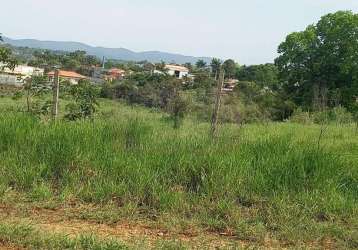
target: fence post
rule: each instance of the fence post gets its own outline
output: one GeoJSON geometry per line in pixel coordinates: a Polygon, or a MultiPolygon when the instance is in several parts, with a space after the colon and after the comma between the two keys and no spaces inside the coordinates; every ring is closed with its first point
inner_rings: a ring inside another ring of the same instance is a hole
{"type": "Polygon", "coordinates": [[[221,95],[224,82],[225,73],[223,69],[220,67],[218,80],[217,83],[218,83],[217,86],[216,99],[213,113],[212,117],[211,126],[211,132],[212,138],[216,137],[218,120],[220,106],[221,104],[221,95]]]}
{"type": "Polygon", "coordinates": [[[59,70],[57,69],[55,69],[54,73],[53,90],[53,100],[52,115],[54,120],[56,120],[58,115],[58,110],[59,92],[59,70]]]}

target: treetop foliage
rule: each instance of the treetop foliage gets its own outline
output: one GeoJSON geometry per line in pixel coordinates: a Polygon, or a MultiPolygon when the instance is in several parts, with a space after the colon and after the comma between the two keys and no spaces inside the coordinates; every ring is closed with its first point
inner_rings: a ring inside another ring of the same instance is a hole
{"type": "Polygon", "coordinates": [[[13,57],[11,49],[1,46],[1,42],[3,42],[3,39],[1,33],[0,34],[0,70],[6,67],[7,68],[14,69],[17,64],[17,60],[13,57]]]}
{"type": "MultiPolygon", "coordinates": [[[[320,112],[327,108],[341,107],[350,112],[358,119],[358,14],[348,11],[341,11],[323,16],[316,24],[310,25],[303,31],[289,34],[283,42],[278,46],[278,55],[274,64],[270,63],[258,65],[238,65],[234,60],[230,59],[223,61],[217,58],[213,58],[209,65],[203,60],[198,60],[196,64],[185,64],[194,78],[177,79],[167,74],[164,62],[154,64],[146,61],[138,62],[124,62],[116,60],[106,60],[105,68],[119,67],[128,73],[125,78],[104,84],[101,91],[102,97],[125,99],[130,104],[140,104],[153,108],[160,108],[166,111],[172,112],[173,117],[180,118],[188,106],[203,117],[209,114],[220,70],[225,70],[225,91],[230,90],[223,96],[223,107],[226,121],[253,121],[253,114],[274,120],[284,120],[289,118],[296,109],[300,108],[303,112],[310,111],[316,111],[320,112]],[[191,96],[191,103],[187,104],[182,96],[191,96]]],[[[86,54],[83,50],[67,53],[42,50],[33,50],[28,64],[49,69],[55,66],[76,71],[84,75],[90,75],[91,66],[101,65],[100,59],[86,54]]],[[[10,63],[13,57],[10,48],[0,46],[0,60],[5,63],[10,63]]]]}
{"type": "Polygon", "coordinates": [[[286,91],[295,102],[295,103],[304,107],[310,107],[320,105],[334,106],[340,104],[349,109],[352,110],[358,95],[358,14],[355,14],[350,11],[341,11],[323,16],[317,24],[308,26],[304,31],[290,34],[283,43],[281,43],[278,49],[279,56],[275,62],[279,70],[280,79],[284,84],[286,91]]]}

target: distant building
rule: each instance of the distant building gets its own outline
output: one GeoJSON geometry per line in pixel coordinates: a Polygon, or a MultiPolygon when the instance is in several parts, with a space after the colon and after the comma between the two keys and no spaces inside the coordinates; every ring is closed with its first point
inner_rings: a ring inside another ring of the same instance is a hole
{"type": "Polygon", "coordinates": [[[165,69],[166,69],[168,74],[176,77],[177,78],[182,79],[184,77],[189,75],[189,69],[183,66],[173,65],[165,65],[165,69]]]}
{"type": "Polygon", "coordinates": [[[105,74],[105,70],[106,71],[103,67],[94,67],[96,66],[92,67],[91,76],[93,78],[102,79],[104,74],[105,74]]]}
{"type": "Polygon", "coordinates": [[[156,69],[152,71],[153,74],[164,75],[165,73],[163,71],[157,70],[156,69]]]}
{"type": "Polygon", "coordinates": [[[25,65],[18,65],[12,70],[8,68],[1,68],[5,66],[6,65],[0,65],[0,84],[6,84],[19,86],[23,85],[25,79],[29,78],[33,76],[42,76],[44,73],[44,69],[29,66],[25,65]]]}
{"type": "Polygon", "coordinates": [[[113,68],[109,70],[108,69],[106,76],[105,75],[106,80],[121,80],[125,77],[126,73],[124,70],[117,68],[113,68]]]}
{"type": "Polygon", "coordinates": [[[94,67],[92,68],[91,77],[91,81],[93,81],[97,83],[102,83],[106,81],[121,80],[125,77],[127,72],[124,70],[118,68],[106,69],[102,68],[104,67],[94,67]]]}
{"type": "Polygon", "coordinates": [[[226,79],[224,83],[224,86],[222,90],[226,92],[232,92],[236,86],[239,82],[239,80],[235,79],[226,79]]]}
{"type": "Polygon", "coordinates": [[[18,65],[13,69],[15,70],[8,69],[10,68],[6,68],[1,72],[5,72],[5,73],[17,75],[25,77],[30,77],[35,75],[38,76],[42,76],[44,73],[44,69],[39,68],[25,65],[18,65]]]}
{"type": "MultiPolygon", "coordinates": [[[[69,81],[72,84],[76,85],[81,80],[86,79],[88,78],[82,75],[72,71],[68,71],[60,70],[59,73],[59,78],[65,80],[69,81]]],[[[55,72],[53,71],[47,74],[49,78],[50,81],[53,81],[55,72]]]]}

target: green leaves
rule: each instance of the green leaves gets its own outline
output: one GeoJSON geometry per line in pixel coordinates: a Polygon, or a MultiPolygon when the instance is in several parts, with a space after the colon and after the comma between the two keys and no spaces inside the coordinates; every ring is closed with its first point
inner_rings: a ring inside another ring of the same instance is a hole
{"type": "Polygon", "coordinates": [[[30,94],[32,96],[40,96],[42,95],[50,92],[52,88],[51,84],[49,82],[47,77],[45,76],[32,76],[31,78],[27,79],[25,79],[25,90],[27,90],[30,94]]]}
{"type": "Polygon", "coordinates": [[[233,78],[235,76],[236,70],[236,64],[234,60],[230,59],[226,60],[223,64],[223,68],[225,72],[225,77],[228,78],[233,78]]]}
{"type": "Polygon", "coordinates": [[[280,44],[278,50],[279,56],[275,62],[279,70],[281,81],[285,83],[285,90],[296,103],[307,108],[311,107],[319,98],[325,105],[332,106],[337,105],[337,89],[340,93],[340,97],[339,103],[348,108],[349,108],[354,100],[354,96],[358,94],[358,90],[357,86],[358,76],[358,15],[348,11],[340,11],[322,17],[320,21],[315,25],[308,26],[305,31],[293,33],[287,36],[286,40],[280,44]]]}
{"type": "Polygon", "coordinates": [[[206,67],[207,63],[203,60],[201,59],[196,62],[196,66],[198,69],[202,69],[206,67]]]}
{"type": "Polygon", "coordinates": [[[94,113],[96,112],[99,105],[97,101],[98,91],[90,82],[86,81],[80,81],[78,85],[73,85],[70,92],[76,102],[68,104],[66,108],[68,112],[64,117],[69,120],[73,120],[89,118],[93,118],[94,113]]]}
{"type": "Polygon", "coordinates": [[[0,48],[0,64],[2,64],[4,65],[0,65],[0,70],[3,70],[4,68],[8,68],[12,70],[14,69],[17,64],[17,60],[16,59],[12,57],[12,53],[10,49],[9,48],[1,47],[0,48]]]}
{"type": "Polygon", "coordinates": [[[219,70],[222,63],[220,59],[216,58],[213,58],[210,65],[211,67],[212,73],[215,77],[215,79],[217,79],[219,70]]]}
{"type": "Polygon", "coordinates": [[[168,111],[174,123],[174,128],[179,128],[188,109],[188,102],[178,93],[176,93],[170,100],[168,104],[168,111]]]}
{"type": "Polygon", "coordinates": [[[27,110],[28,112],[38,116],[41,115],[46,115],[50,113],[51,106],[51,102],[46,101],[42,100],[42,98],[36,102],[33,102],[32,98],[35,97],[40,97],[50,92],[52,88],[51,83],[49,83],[48,78],[45,76],[33,76],[30,78],[24,79],[25,84],[24,85],[24,89],[26,92],[26,98],[27,110]]]}
{"type": "Polygon", "coordinates": [[[279,86],[278,71],[277,67],[273,64],[268,63],[268,64],[255,65],[245,66],[245,65],[239,68],[236,73],[237,78],[241,81],[248,81],[257,83],[260,87],[269,87],[272,89],[277,89],[279,86]]]}

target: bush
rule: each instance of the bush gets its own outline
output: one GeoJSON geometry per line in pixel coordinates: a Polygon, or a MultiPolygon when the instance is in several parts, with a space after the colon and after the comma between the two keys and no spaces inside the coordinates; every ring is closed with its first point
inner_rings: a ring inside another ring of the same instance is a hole
{"type": "Polygon", "coordinates": [[[319,112],[315,112],[309,113],[311,112],[304,111],[300,108],[296,109],[290,118],[290,121],[293,122],[303,124],[311,124],[316,123],[314,124],[330,123],[345,124],[352,123],[354,119],[352,114],[348,112],[345,108],[341,107],[336,107],[332,109],[319,112]]]}
{"type": "Polygon", "coordinates": [[[93,118],[94,113],[96,112],[99,105],[97,101],[98,91],[92,84],[87,81],[82,81],[77,85],[73,85],[70,91],[72,96],[74,97],[75,103],[68,104],[66,108],[68,112],[65,116],[65,119],[71,120],[75,120],[83,118],[93,118]]]}
{"type": "Polygon", "coordinates": [[[168,107],[168,111],[174,123],[174,128],[179,128],[186,113],[188,108],[188,104],[186,100],[182,98],[178,93],[176,96],[169,101],[168,107]]]}
{"type": "Polygon", "coordinates": [[[24,95],[22,91],[17,91],[13,94],[12,98],[13,100],[17,100],[21,99],[24,95]]]}
{"type": "Polygon", "coordinates": [[[123,99],[127,101],[129,103],[134,103],[138,102],[138,89],[134,82],[126,80],[121,82],[120,82],[113,85],[112,90],[113,93],[111,94],[116,98],[123,99]]]}
{"type": "Polygon", "coordinates": [[[304,124],[312,124],[313,122],[312,118],[309,112],[306,112],[301,109],[301,108],[299,108],[295,110],[290,118],[290,121],[295,123],[304,124]]]}
{"type": "Polygon", "coordinates": [[[141,104],[147,107],[156,108],[167,109],[170,101],[175,95],[175,93],[183,88],[182,82],[170,76],[154,74],[154,75],[142,73],[137,73],[122,81],[114,83],[112,87],[108,84],[104,85],[101,90],[101,96],[122,99],[126,100],[129,104],[141,104]]]}
{"type": "Polygon", "coordinates": [[[51,113],[52,105],[52,101],[48,100],[46,101],[37,101],[32,104],[32,109],[31,113],[36,116],[47,116],[51,113]]]}
{"type": "Polygon", "coordinates": [[[100,97],[105,98],[111,99],[114,98],[114,93],[112,84],[109,82],[105,82],[102,86],[100,93],[100,97]]]}
{"type": "Polygon", "coordinates": [[[340,124],[345,124],[354,122],[353,121],[353,115],[349,112],[348,112],[346,108],[339,106],[341,107],[336,107],[332,109],[329,115],[329,119],[340,124]]]}
{"type": "Polygon", "coordinates": [[[237,98],[236,93],[231,95],[227,95],[222,98],[222,102],[219,119],[221,122],[228,123],[245,124],[265,121],[269,115],[264,112],[257,104],[252,102],[248,103],[242,102],[241,99],[237,98]]]}

